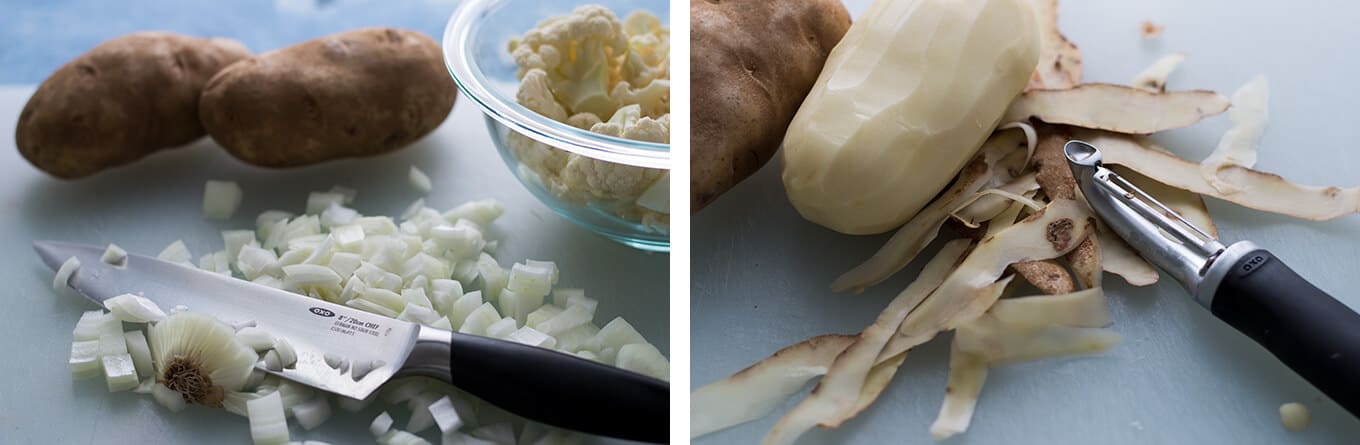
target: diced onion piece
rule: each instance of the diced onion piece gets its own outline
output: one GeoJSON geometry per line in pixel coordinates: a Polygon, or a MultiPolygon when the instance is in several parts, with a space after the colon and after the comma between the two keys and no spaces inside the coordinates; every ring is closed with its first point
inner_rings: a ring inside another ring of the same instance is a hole
{"type": "Polygon", "coordinates": [[[250,374],[242,386],[242,390],[250,390],[257,389],[269,374],[259,369],[252,369],[250,374]]]}
{"type": "Polygon", "coordinates": [[[506,288],[524,296],[541,298],[547,296],[551,290],[554,273],[554,269],[526,264],[514,264],[511,269],[506,288]]]}
{"type": "Polygon", "coordinates": [[[345,305],[357,309],[391,318],[397,318],[399,313],[387,307],[362,298],[355,298],[345,302],[345,305]]]}
{"type": "Polygon", "coordinates": [[[374,302],[388,309],[392,310],[394,314],[398,313],[405,308],[407,301],[400,295],[390,290],[378,288],[368,288],[359,298],[374,302]]]}
{"type": "Polygon", "coordinates": [[[412,303],[407,303],[404,309],[396,318],[400,320],[413,322],[424,325],[428,325],[440,319],[439,314],[429,307],[422,306],[412,303]]]}
{"type": "Polygon", "coordinates": [[[225,250],[229,259],[234,259],[238,258],[240,252],[243,247],[249,245],[257,245],[258,243],[255,238],[255,232],[251,230],[233,230],[229,231],[223,231],[221,234],[224,242],[225,250]]]}
{"type": "Polygon", "coordinates": [[[538,329],[542,323],[554,317],[563,311],[562,307],[560,307],[554,304],[548,304],[540,307],[527,316],[525,326],[538,329]]]}
{"type": "Polygon", "coordinates": [[[552,348],[556,346],[556,339],[533,328],[528,326],[524,326],[509,334],[505,339],[537,347],[548,348],[552,348]]]}
{"type": "Polygon", "coordinates": [[[319,217],[319,222],[323,227],[332,228],[349,225],[357,219],[360,215],[356,210],[337,204],[332,204],[322,212],[319,217]]]}
{"type": "Polygon", "coordinates": [[[100,342],[97,340],[77,340],[72,343],[71,350],[68,363],[72,374],[72,379],[80,379],[93,377],[99,374],[101,369],[102,364],[98,356],[100,342]]]}
{"type": "Polygon", "coordinates": [[[73,330],[73,339],[77,341],[97,340],[100,334],[100,330],[108,318],[112,318],[112,315],[108,314],[102,310],[93,310],[84,312],[73,330]]]}
{"type": "Polygon", "coordinates": [[[311,431],[322,424],[331,417],[332,411],[328,397],[323,395],[293,406],[289,409],[294,419],[305,429],[311,431]]]}
{"type": "Polygon", "coordinates": [[[1304,431],[1310,423],[1311,417],[1309,410],[1305,405],[1295,402],[1281,404],[1279,411],[1281,422],[1287,431],[1294,432],[1304,431]]]}
{"type": "Polygon", "coordinates": [[[393,419],[388,412],[385,411],[374,418],[374,419],[370,424],[369,431],[375,436],[381,436],[391,430],[394,423],[393,419]]]}
{"type": "Polygon", "coordinates": [[[561,288],[552,290],[552,303],[560,308],[565,308],[573,298],[586,296],[584,289],[576,288],[561,288]]]}
{"type": "Polygon", "coordinates": [[[428,441],[416,435],[406,431],[392,429],[385,434],[377,438],[377,443],[381,445],[432,445],[428,441]]]}
{"type": "Polygon", "coordinates": [[[432,183],[429,177],[422,171],[413,165],[410,169],[408,175],[408,179],[412,187],[422,193],[427,194],[432,191],[432,183]]]}
{"type": "Polygon", "coordinates": [[[225,250],[222,250],[205,255],[199,259],[199,268],[205,270],[224,275],[231,275],[230,261],[225,250]]]}
{"type": "Polygon", "coordinates": [[[483,303],[480,291],[474,291],[465,294],[457,299],[450,307],[450,311],[446,314],[451,323],[453,328],[458,329],[463,325],[465,321],[473,312],[481,307],[483,303]]]}
{"type": "Polygon", "coordinates": [[[450,397],[447,395],[428,405],[427,410],[433,419],[442,433],[447,433],[458,430],[464,425],[464,421],[455,408],[450,397]]]}
{"type": "Polygon", "coordinates": [[[296,264],[283,267],[284,277],[285,284],[299,288],[324,287],[334,287],[338,288],[340,286],[341,278],[334,270],[324,266],[313,264],[296,264]]]}
{"type": "Polygon", "coordinates": [[[125,250],[115,244],[109,244],[101,257],[101,261],[107,264],[119,267],[123,267],[125,265],[128,253],[125,250]]]}
{"type": "Polygon", "coordinates": [[[272,334],[262,328],[256,327],[248,327],[238,330],[235,335],[238,341],[258,352],[263,352],[274,348],[276,340],[272,334]]]}
{"type": "Polygon", "coordinates": [[[428,325],[430,327],[451,331],[454,331],[451,323],[447,317],[441,317],[428,325]]]}
{"type": "Polygon", "coordinates": [[[476,335],[485,335],[488,328],[494,323],[501,319],[494,306],[490,303],[484,303],[466,317],[459,329],[460,333],[476,335]]]}
{"type": "Polygon", "coordinates": [[[331,234],[338,246],[343,249],[352,249],[365,239],[365,234],[362,227],[356,224],[349,224],[332,228],[331,234]]]}
{"type": "Polygon", "coordinates": [[[616,317],[603,327],[590,342],[593,349],[600,350],[607,348],[617,350],[628,344],[644,344],[648,342],[645,339],[634,327],[621,317],[616,317]]]}
{"type": "Polygon", "coordinates": [[[80,268],[80,262],[76,257],[72,256],[62,263],[54,277],[53,284],[53,288],[58,291],[63,291],[69,287],[69,282],[71,277],[80,268]]]}
{"type": "Polygon", "coordinates": [[[275,341],[274,349],[278,354],[281,366],[284,368],[293,368],[296,364],[298,358],[295,350],[291,344],[286,338],[278,337],[275,341]]]}
{"type": "Polygon", "coordinates": [[[858,337],[849,335],[824,335],[781,349],[767,358],[725,379],[705,385],[691,394],[691,437],[697,437],[763,417],[785,403],[788,398],[804,388],[806,382],[825,373],[834,361],[858,337]]]}
{"type": "Polygon", "coordinates": [[[158,254],[157,258],[165,261],[182,264],[191,264],[192,255],[182,240],[176,240],[166,247],[158,254]]]}
{"type": "MultiPolygon", "coordinates": [[[[592,324],[587,324],[569,330],[555,336],[557,340],[556,349],[563,351],[576,353],[585,350],[596,352],[600,349],[597,345],[596,340],[596,336],[600,333],[600,328],[592,324]]],[[[596,361],[604,361],[602,358],[596,361]]]]}
{"type": "Polygon", "coordinates": [[[461,219],[466,219],[476,223],[483,227],[489,226],[492,222],[503,214],[504,210],[503,206],[497,201],[493,199],[468,202],[460,205],[444,213],[442,216],[451,223],[455,223],[461,219]]]}
{"type": "Polygon", "coordinates": [[[430,428],[435,425],[434,417],[428,408],[439,398],[439,394],[431,392],[423,392],[408,400],[408,407],[412,413],[408,421],[406,429],[411,432],[418,433],[430,428]]]}
{"type": "Polygon", "coordinates": [[[482,291],[488,301],[496,301],[500,293],[506,286],[508,279],[508,275],[504,269],[500,267],[498,262],[488,254],[482,253],[479,257],[477,262],[478,268],[483,284],[482,291]]]}
{"type": "Polygon", "coordinates": [[[286,444],[289,440],[289,432],[287,426],[283,403],[279,393],[276,391],[264,396],[246,401],[247,415],[251,429],[251,436],[254,443],[258,445],[279,445],[286,444]]]}
{"type": "Polygon", "coordinates": [[[424,290],[419,288],[410,288],[401,290],[401,298],[409,305],[415,305],[427,308],[432,309],[433,305],[431,301],[424,290]]]}
{"type": "Polygon", "coordinates": [[[242,191],[237,183],[230,181],[223,181],[209,180],[205,184],[202,209],[204,218],[222,220],[232,217],[242,202],[242,191]]]}
{"type": "Polygon", "coordinates": [[[395,404],[408,401],[425,392],[428,387],[426,380],[418,378],[406,378],[395,382],[391,382],[384,388],[382,396],[384,401],[390,404],[395,404]]]}
{"type": "Polygon", "coordinates": [[[119,355],[128,353],[126,340],[123,334],[122,326],[122,322],[116,318],[111,316],[103,320],[103,324],[99,327],[99,356],[119,355]]]}
{"type": "Polygon", "coordinates": [[[440,225],[431,228],[429,235],[439,247],[447,250],[456,259],[467,259],[476,258],[486,246],[486,242],[482,233],[474,224],[462,221],[453,225],[440,225]]]}
{"type": "Polygon", "coordinates": [[[101,357],[102,367],[105,375],[107,387],[110,392],[117,392],[130,390],[136,388],[139,383],[136,369],[131,355],[124,353],[115,355],[108,355],[101,357]]]}
{"type": "Polygon", "coordinates": [[[266,369],[277,372],[282,371],[283,367],[282,366],[281,359],[277,351],[271,349],[265,353],[263,360],[266,369]]]}
{"type": "Polygon", "coordinates": [[[660,352],[657,348],[650,344],[629,344],[620,348],[617,355],[615,365],[620,368],[663,380],[668,380],[669,372],[669,362],[660,352]]]}
{"type": "Polygon", "coordinates": [[[148,377],[154,373],[154,369],[148,342],[143,332],[139,330],[126,331],[124,335],[127,348],[139,376],[148,377]]]}
{"type": "MultiPolygon", "coordinates": [[[[593,318],[593,313],[588,306],[582,305],[571,305],[557,315],[538,325],[537,329],[548,335],[557,335],[569,329],[592,322],[593,318]]],[[[614,328],[619,329],[626,334],[626,330],[622,330],[622,325],[619,325],[614,328]]],[[[624,346],[621,344],[611,344],[607,346],[619,347],[624,346]]],[[[635,339],[631,339],[626,341],[634,341],[642,338],[640,334],[635,339]]],[[[623,324],[627,323],[620,318],[617,318],[623,324]]],[[[631,325],[627,325],[627,329],[632,329],[631,325]]],[[[612,321],[606,328],[615,323],[612,321]]],[[[645,343],[645,340],[640,341],[645,343]]]]}
{"type": "Polygon", "coordinates": [[[333,205],[341,205],[345,204],[346,194],[335,192],[313,192],[308,195],[306,206],[306,213],[309,215],[318,215],[333,205]]]}
{"type": "Polygon", "coordinates": [[[471,430],[469,434],[474,437],[491,441],[494,443],[503,444],[515,443],[513,427],[510,423],[496,423],[482,426],[475,429],[471,430]]]}
{"type": "Polygon", "coordinates": [[[252,245],[243,245],[237,253],[236,257],[236,267],[247,280],[253,280],[265,275],[276,275],[281,271],[278,256],[271,250],[262,248],[252,245]]]}
{"type": "Polygon", "coordinates": [[[413,202],[404,210],[400,216],[402,221],[406,221],[411,219],[417,215],[422,209],[426,208],[424,198],[419,198],[413,202]]]}
{"type": "Polygon", "coordinates": [[[536,296],[522,294],[516,291],[506,288],[501,291],[499,298],[500,307],[505,314],[507,319],[511,319],[522,325],[527,322],[528,314],[542,306],[544,298],[543,296],[536,296]]]}
{"type": "Polygon", "coordinates": [[[133,294],[122,294],[103,301],[105,306],[113,316],[122,321],[133,323],[142,323],[155,322],[165,318],[166,314],[152,300],[133,294]]]}
{"type": "Polygon", "coordinates": [[[498,338],[502,339],[507,337],[515,331],[517,325],[515,320],[511,318],[503,318],[493,323],[486,328],[485,336],[493,338],[498,338]]]}
{"type": "Polygon", "coordinates": [[[157,382],[151,389],[151,396],[161,405],[172,412],[181,412],[187,405],[187,404],[182,394],[171,389],[165,385],[157,382]]]}

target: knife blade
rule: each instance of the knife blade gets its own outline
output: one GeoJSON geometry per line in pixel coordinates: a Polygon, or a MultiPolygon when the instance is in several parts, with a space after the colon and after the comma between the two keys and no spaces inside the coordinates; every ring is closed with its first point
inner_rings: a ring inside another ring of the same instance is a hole
{"type": "Polygon", "coordinates": [[[669,439],[669,385],[664,381],[572,355],[519,343],[425,327],[156,258],[130,254],[120,267],[102,262],[103,247],[40,240],[33,245],[43,262],[54,271],[71,256],[82,263],[67,284],[101,306],[105,300],[124,293],[140,294],[164,307],[182,305],[194,311],[210,314],[229,323],[249,321],[292,344],[299,358],[295,367],[272,372],[257,364],[257,369],[351,398],[365,399],[393,376],[419,375],[439,379],[510,412],[544,424],[592,434],[655,443],[669,439]],[[353,364],[345,374],[325,364],[325,355],[334,353],[355,363],[373,363],[373,370],[355,380],[353,364]]]}
{"type": "Polygon", "coordinates": [[[194,311],[209,314],[227,323],[254,321],[256,325],[279,337],[287,338],[297,352],[297,366],[279,371],[261,369],[291,380],[351,398],[364,399],[396,373],[406,361],[417,339],[419,325],[377,315],[239,279],[141,255],[130,254],[121,268],[101,261],[103,249],[95,246],[39,240],[33,246],[44,263],[54,270],[70,257],[76,257],[82,265],[69,280],[69,286],[101,306],[105,300],[124,293],[140,294],[167,309],[181,304],[194,311]],[[327,365],[324,358],[328,353],[356,362],[380,364],[358,380],[327,365]]]}

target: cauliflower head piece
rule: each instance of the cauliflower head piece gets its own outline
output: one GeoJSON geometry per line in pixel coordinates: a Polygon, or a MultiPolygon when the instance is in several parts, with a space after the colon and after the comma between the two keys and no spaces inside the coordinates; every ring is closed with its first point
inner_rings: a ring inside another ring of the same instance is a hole
{"type": "Polygon", "coordinates": [[[611,10],[598,5],[586,5],[576,8],[571,14],[547,19],[510,43],[510,50],[519,68],[518,75],[522,78],[535,68],[546,72],[554,95],[570,114],[589,112],[599,116],[612,114],[616,106],[609,96],[610,89],[629,51],[629,41],[622,24],[611,10]]]}

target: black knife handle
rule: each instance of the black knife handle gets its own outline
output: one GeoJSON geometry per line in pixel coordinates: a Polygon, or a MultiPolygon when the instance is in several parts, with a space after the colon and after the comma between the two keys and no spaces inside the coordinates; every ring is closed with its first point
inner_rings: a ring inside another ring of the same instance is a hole
{"type": "Polygon", "coordinates": [[[422,327],[420,338],[400,373],[423,375],[447,380],[456,387],[510,412],[534,421],[566,429],[597,435],[651,443],[665,443],[669,436],[669,383],[654,378],[560,352],[508,341],[445,331],[422,327]]]}
{"type": "Polygon", "coordinates": [[[1308,282],[1268,251],[1260,249],[1245,254],[1223,278],[1211,303],[1212,313],[1263,346],[1285,364],[1355,416],[1360,417],[1360,329],[1360,315],[1308,282]]]}

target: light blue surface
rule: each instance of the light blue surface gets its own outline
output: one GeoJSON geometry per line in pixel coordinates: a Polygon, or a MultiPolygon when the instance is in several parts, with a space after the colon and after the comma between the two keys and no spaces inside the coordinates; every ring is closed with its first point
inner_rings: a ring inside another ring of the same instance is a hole
{"type": "MultiPolygon", "coordinates": [[[[1126,341],[1103,356],[1055,360],[1003,367],[990,372],[969,432],[941,444],[1354,444],[1360,437],[1360,423],[1254,344],[1198,306],[1169,278],[1150,288],[1133,288],[1112,277],[1106,279],[1117,330],[1126,341]],[[1312,409],[1312,427],[1301,433],[1286,433],[1280,425],[1278,406],[1297,400],[1312,409]]],[[[1170,79],[1170,89],[1212,89],[1227,94],[1260,72],[1271,82],[1270,120],[1258,167],[1307,184],[1357,186],[1354,103],[1360,103],[1360,66],[1350,55],[1360,51],[1360,29],[1354,26],[1358,5],[1346,2],[1189,1],[1066,1],[1062,3],[1061,28],[1083,51],[1084,80],[1124,83],[1165,53],[1181,51],[1189,57],[1170,79]],[[1162,39],[1143,41],[1138,26],[1147,19],[1167,26],[1162,39]]],[[[854,237],[835,234],[801,219],[786,201],[775,161],[694,218],[691,299],[693,387],[727,376],[782,347],[822,333],[853,333],[872,322],[878,311],[915,276],[916,267],[860,295],[835,295],[827,289],[834,278],[871,255],[888,236],[854,237]]],[[[1309,222],[1245,209],[1212,199],[1208,204],[1225,241],[1250,239],[1271,250],[1307,278],[1354,308],[1360,308],[1356,272],[1360,267],[1360,215],[1329,222],[1309,222]]],[[[799,443],[933,443],[928,431],[944,395],[948,349],[946,336],[914,351],[882,397],[861,415],[837,430],[811,432],[799,443]]],[[[1181,155],[1197,161],[1210,151],[1230,123],[1220,116],[1191,129],[1172,132],[1156,138],[1181,155]]],[[[773,415],[695,442],[702,444],[756,443],[793,402],[773,415]]],[[[853,12],[864,10],[867,0],[847,1],[853,12]]]]}
{"type": "Polygon", "coordinates": [[[405,28],[421,32],[437,41],[450,14],[459,0],[234,0],[230,1],[170,0],[138,0],[122,1],[88,0],[9,0],[0,3],[0,84],[37,84],[62,64],[107,39],[135,31],[164,30],[199,36],[226,37],[241,41],[253,51],[260,52],[276,49],[328,34],[362,27],[381,26],[405,28]]]}

